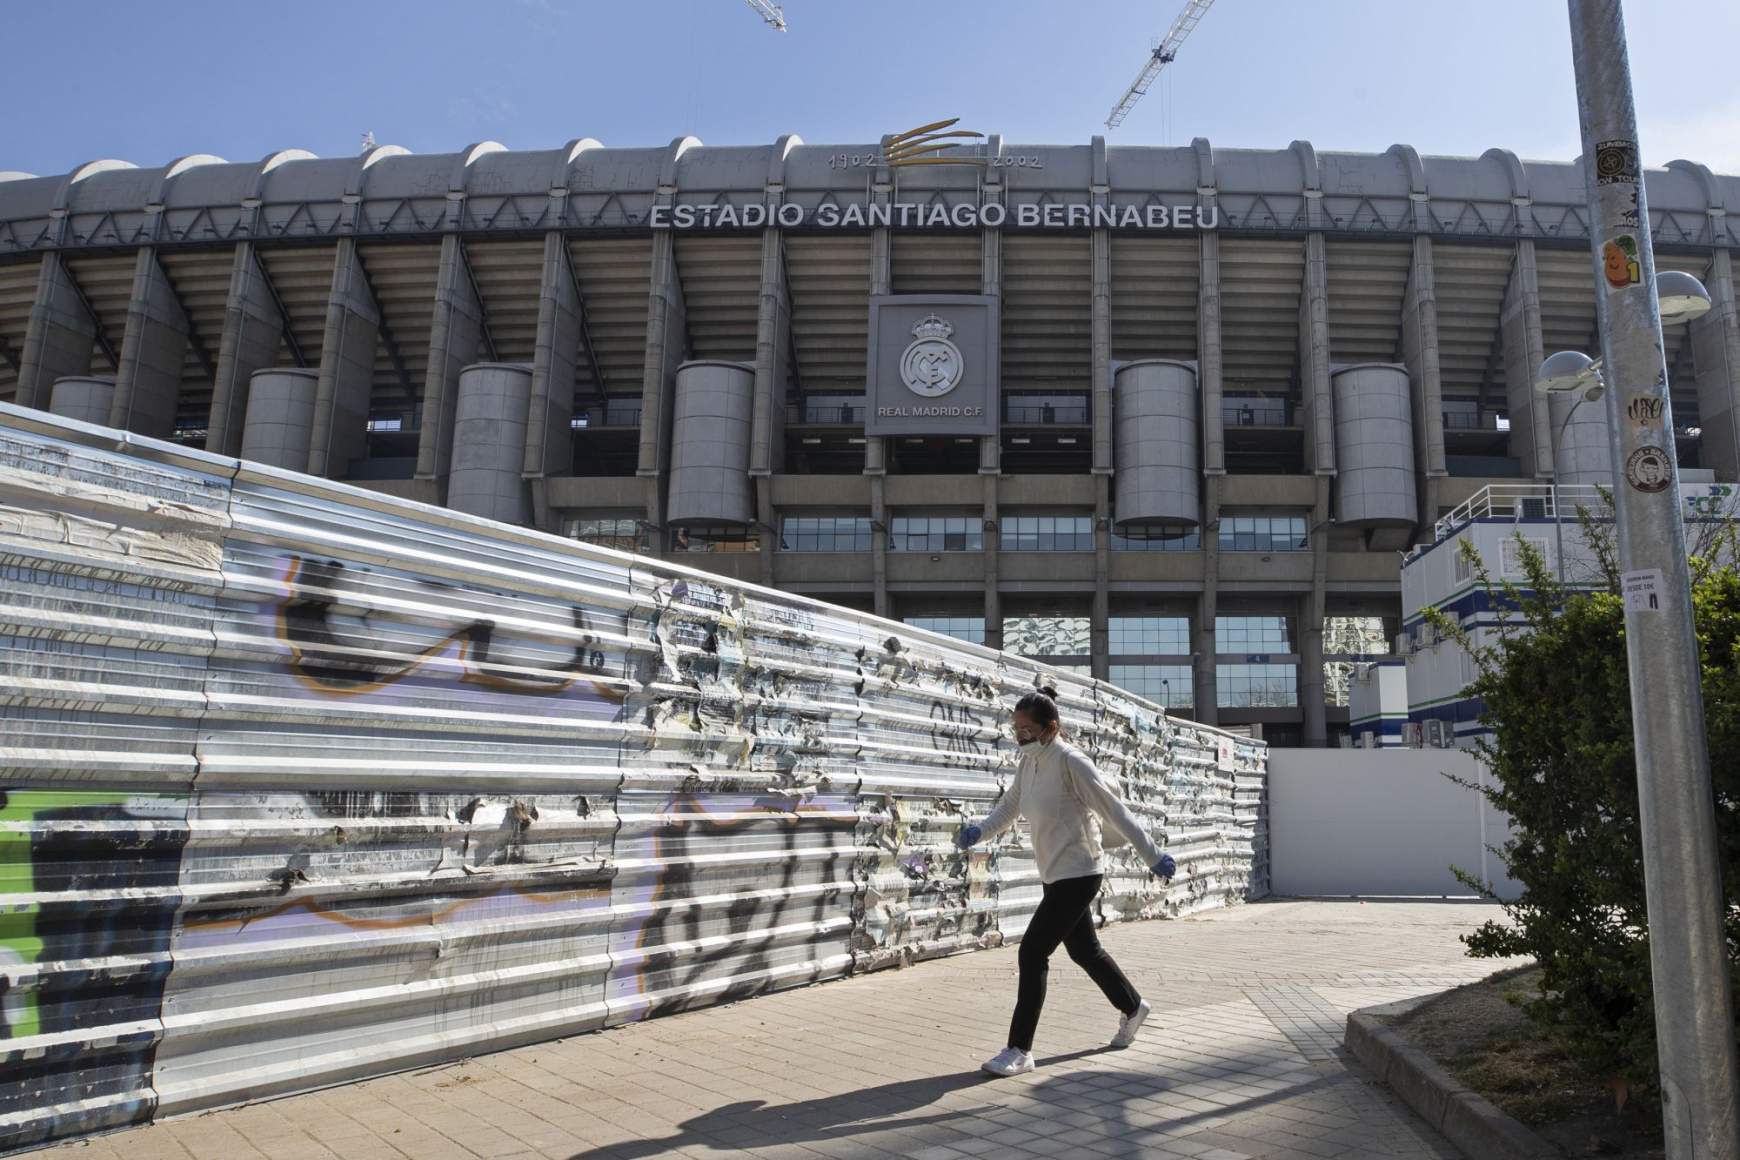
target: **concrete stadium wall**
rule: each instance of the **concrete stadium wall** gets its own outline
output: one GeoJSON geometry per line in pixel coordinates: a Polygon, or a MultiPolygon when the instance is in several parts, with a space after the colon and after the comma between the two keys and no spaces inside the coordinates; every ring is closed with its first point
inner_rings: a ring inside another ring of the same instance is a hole
{"type": "Polygon", "coordinates": [[[1521,890],[1487,846],[1501,846],[1509,833],[1510,820],[1473,790],[1451,780],[1451,776],[1481,785],[1487,775],[1472,753],[1449,749],[1274,749],[1269,750],[1269,822],[1272,891],[1283,896],[1469,896],[1472,892],[1449,872],[1453,864],[1492,884],[1501,898],[1515,898],[1521,890]]]}
{"type": "Polygon", "coordinates": [[[1066,723],[1179,860],[1179,877],[1163,888],[1124,850],[1115,852],[1098,908],[1104,922],[1180,915],[1265,894],[1264,746],[1184,722],[1105,684],[808,599],[14,407],[0,407],[0,1149],[457,1057],[1019,939],[1040,891],[1026,835],[962,856],[952,844],[960,825],[989,811],[1013,769],[1006,708],[1044,678],[1060,686],[1066,723]]]}

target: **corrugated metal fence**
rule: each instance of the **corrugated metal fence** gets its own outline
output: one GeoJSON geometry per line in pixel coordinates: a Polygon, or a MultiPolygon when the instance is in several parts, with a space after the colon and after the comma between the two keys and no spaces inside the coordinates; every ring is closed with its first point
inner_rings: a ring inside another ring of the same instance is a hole
{"type": "Polygon", "coordinates": [[[1178,858],[1181,875],[1164,889],[1122,851],[1098,905],[1106,921],[1186,913],[1267,892],[1263,746],[1181,722],[1116,689],[848,609],[0,405],[0,1148],[343,1080],[1017,939],[1040,892],[1023,837],[963,857],[952,844],[961,823],[986,814],[1013,767],[1006,706],[1044,678],[1060,686],[1066,723],[1178,858]]]}

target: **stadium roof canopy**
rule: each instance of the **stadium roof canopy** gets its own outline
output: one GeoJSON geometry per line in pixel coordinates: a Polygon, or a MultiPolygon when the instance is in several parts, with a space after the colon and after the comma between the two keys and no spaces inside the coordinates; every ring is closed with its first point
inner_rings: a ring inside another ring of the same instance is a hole
{"type": "MultiPolygon", "coordinates": [[[[47,249],[429,234],[642,230],[679,206],[709,228],[756,223],[754,207],[791,206],[787,225],[855,224],[832,216],[877,198],[924,209],[916,224],[962,228],[986,203],[1002,204],[1010,225],[1082,226],[1069,207],[1100,204],[1130,223],[1154,224],[1150,207],[1190,205],[1222,231],[1287,234],[1305,231],[1390,236],[1420,234],[1477,239],[1587,239],[1581,163],[1525,162],[1499,148],[1475,158],[1425,157],[1403,144],[1377,154],[1319,152],[1302,140],[1283,150],[1218,149],[1202,138],[1185,147],[1015,144],[993,135],[962,150],[887,161],[880,146],[807,145],[790,135],[766,145],[710,147],[690,136],[653,148],[607,148],[587,137],[550,150],[510,150],[486,141],[456,153],[414,155],[397,146],[376,146],[360,156],[326,158],[290,149],[242,164],[201,153],[148,169],[117,160],[94,160],[58,177],[0,172],[0,254],[47,249]]],[[[1677,161],[1645,173],[1651,222],[1658,245],[1740,246],[1740,178],[1713,175],[1702,163],[1677,161]]]]}

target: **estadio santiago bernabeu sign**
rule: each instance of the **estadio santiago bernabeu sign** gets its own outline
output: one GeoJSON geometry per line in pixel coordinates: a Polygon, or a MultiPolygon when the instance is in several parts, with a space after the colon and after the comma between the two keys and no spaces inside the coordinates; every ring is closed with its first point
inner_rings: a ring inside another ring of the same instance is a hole
{"type": "Polygon", "coordinates": [[[871,297],[865,435],[994,435],[998,431],[996,403],[999,374],[999,318],[997,297],[969,295],[892,295],[871,297]]]}
{"type": "MultiPolygon", "coordinates": [[[[842,205],[829,201],[812,207],[799,204],[659,204],[651,208],[648,224],[654,229],[858,229],[881,228],[916,229],[1113,229],[1123,231],[1161,231],[1212,230],[1218,226],[1218,208],[1189,202],[1168,204],[1020,203],[1010,206],[994,201],[948,204],[939,201],[879,203],[872,201],[842,205]]],[[[956,128],[959,118],[944,118],[884,138],[881,148],[862,153],[830,155],[830,169],[869,167],[912,170],[934,166],[985,169],[1045,169],[1043,156],[986,152],[984,133],[956,128]]]]}
{"type": "Polygon", "coordinates": [[[1010,206],[994,203],[853,203],[841,205],[828,202],[811,208],[791,202],[771,207],[765,204],[656,204],[650,209],[649,226],[681,230],[782,228],[797,229],[862,229],[882,227],[904,229],[964,229],[1009,227],[1019,229],[1111,229],[1123,231],[1182,231],[1215,229],[1218,224],[1218,209],[1191,203],[1132,205],[1073,203],[1026,203],[1010,206]]]}

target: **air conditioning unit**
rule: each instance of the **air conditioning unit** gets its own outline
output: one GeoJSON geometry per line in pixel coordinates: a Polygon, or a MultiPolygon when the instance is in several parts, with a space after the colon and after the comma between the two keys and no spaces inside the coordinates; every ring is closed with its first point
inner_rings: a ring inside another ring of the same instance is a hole
{"type": "Polygon", "coordinates": [[[1376,736],[1373,732],[1368,730],[1361,733],[1361,747],[1368,750],[1376,749],[1376,736]]]}
{"type": "Polygon", "coordinates": [[[1438,748],[1447,747],[1446,734],[1446,722],[1440,719],[1431,719],[1425,722],[1425,747],[1438,748]]]}
{"type": "Polygon", "coordinates": [[[1420,722],[1409,721],[1403,724],[1402,735],[1403,744],[1408,747],[1417,748],[1422,747],[1422,727],[1420,722]]]}
{"type": "Polygon", "coordinates": [[[1394,654],[1398,656],[1404,656],[1411,652],[1411,635],[1406,632],[1395,635],[1393,649],[1394,654]]]}

